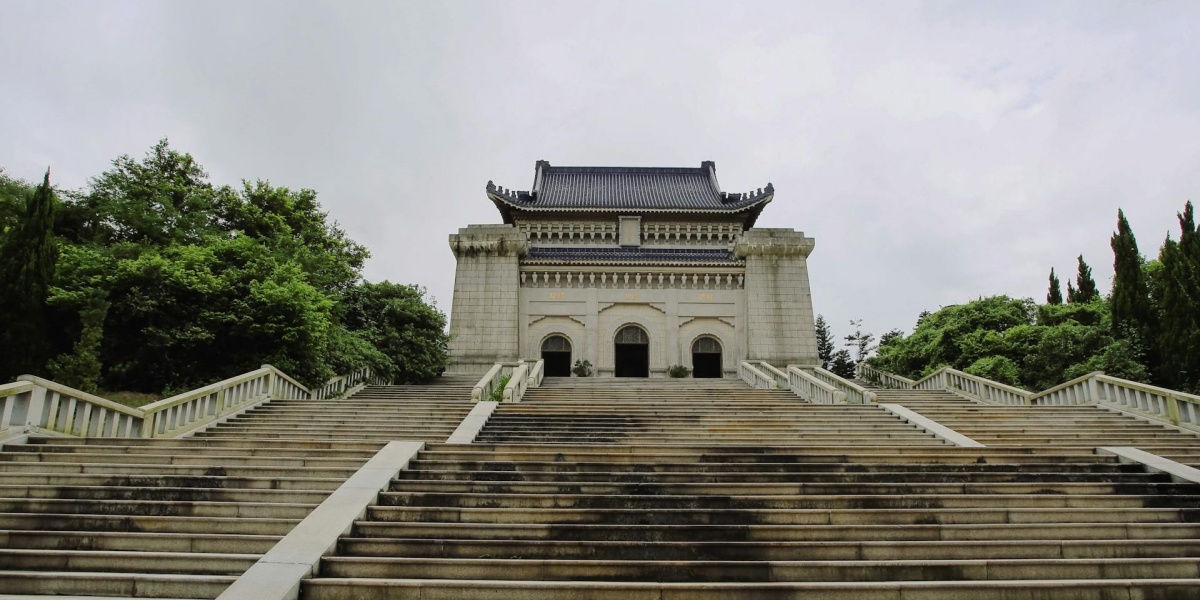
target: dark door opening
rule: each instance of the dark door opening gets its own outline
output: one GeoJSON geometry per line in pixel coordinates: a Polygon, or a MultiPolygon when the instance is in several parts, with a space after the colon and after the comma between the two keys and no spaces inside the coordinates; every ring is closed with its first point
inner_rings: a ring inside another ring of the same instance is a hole
{"type": "Polygon", "coordinates": [[[618,332],[615,342],[615,367],[614,376],[619,377],[649,377],[649,338],[645,331],[635,326],[626,326],[618,332]]]}
{"type": "Polygon", "coordinates": [[[552,336],[543,341],[541,355],[544,362],[544,377],[570,377],[572,364],[571,359],[572,355],[570,342],[564,336],[552,336]]]}
{"type": "Polygon", "coordinates": [[[707,337],[700,337],[693,343],[692,350],[693,378],[723,378],[722,367],[722,352],[720,344],[715,338],[707,337]]]}

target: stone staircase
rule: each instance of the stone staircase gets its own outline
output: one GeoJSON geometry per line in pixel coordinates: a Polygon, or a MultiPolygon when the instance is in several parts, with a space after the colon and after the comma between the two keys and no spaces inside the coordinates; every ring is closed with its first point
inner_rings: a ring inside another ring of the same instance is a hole
{"type": "Polygon", "coordinates": [[[33,438],[26,444],[7,444],[0,452],[0,594],[22,594],[143,597],[214,598],[391,439],[444,440],[472,407],[469,398],[473,381],[449,379],[429,386],[388,386],[367,388],[348,400],[276,400],[188,439],[33,438]]]}
{"type": "Polygon", "coordinates": [[[323,560],[317,577],[301,584],[305,600],[409,598],[913,598],[1185,598],[1200,590],[1200,489],[1099,454],[1085,444],[1038,447],[1016,445],[981,449],[952,447],[905,424],[876,406],[811,406],[784,392],[752,390],[735,381],[554,381],[528,393],[526,403],[500,405],[473,445],[430,444],[338,545],[337,555],[323,560]]]}
{"type": "Polygon", "coordinates": [[[900,404],[988,446],[1026,446],[1040,448],[1119,446],[1132,446],[1193,466],[1200,465],[1200,436],[1189,432],[1145,421],[1107,409],[1094,406],[1003,406],[987,405],[965,399],[945,390],[910,390],[876,389],[879,403],[900,404]]]}
{"type": "Polygon", "coordinates": [[[493,444],[551,443],[556,444],[765,444],[819,446],[834,445],[892,447],[944,445],[942,441],[876,406],[810,405],[788,390],[753,390],[740,380],[666,379],[571,379],[547,379],[542,387],[528,390],[522,403],[501,403],[477,438],[476,443],[493,444]]]}
{"type": "Polygon", "coordinates": [[[954,447],[876,406],[814,406],[785,391],[754,390],[737,380],[548,380],[519,403],[499,405],[473,445],[441,444],[470,409],[471,377],[425,386],[368,388],[346,401],[274,401],[186,440],[38,438],[0,450],[0,600],[30,595],[214,598],[391,439],[429,442],[321,562],[317,576],[300,584],[304,600],[426,598],[853,598],[897,600],[1084,598],[1196,598],[1200,589],[1200,487],[1094,452],[1095,445],[1130,445],[1157,452],[1191,448],[1196,437],[1090,406],[1051,410],[981,406],[948,394],[883,392],[879,402],[897,402],[989,445],[985,448],[954,447]]]}

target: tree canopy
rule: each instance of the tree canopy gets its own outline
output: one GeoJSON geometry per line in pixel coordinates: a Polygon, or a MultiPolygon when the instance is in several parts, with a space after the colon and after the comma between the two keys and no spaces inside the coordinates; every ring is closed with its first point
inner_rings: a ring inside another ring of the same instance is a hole
{"type": "Polygon", "coordinates": [[[1190,201],[1177,216],[1180,229],[1178,242],[1169,236],[1161,247],[1157,261],[1147,261],[1141,256],[1135,236],[1122,210],[1118,212],[1117,227],[1110,240],[1114,255],[1113,291],[1106,297],[1101,295],[1081,255],[1075,285],[1068,281],[1068,304],[1055,295],[1057,279],[1052,269],[1046,305],[999,295],[922,314],[912,335],[885,338],[872,362],[876,367],[912,378],[922,377],[945,365],[1005,383],[1038,391],[1092,371],[1185,391],[1200,392],[1200,236],[1190,201]]]}
{"type": "Polygon", "coordinates": [[[51,324],[44,336],[51,351],[34,364],[22,365],[7,360],[0,365],[0,379],[7,380],[22,372],[70,378],[83,387],[95,384],[105,389],[159,393],[188,389],[271,364],[312,386],[365,364],[398,381],[425,380],[440,375],[446,364],[445,316],[427,301],[421,289],[397,284],[363,282],[362,270],[369,253],[323,211],[313,190],[294,190],[262,180],[244,181],[237,187],[214,184],[198,161],[162,140],[140,159],[122,155],[83,189],[64,192],[58,214],[36,220],[26,215],[11,216],[12,194],[20,192],[21,182],[0,177],[0,247],[27,246],[31,228],[44,227],[59,250],[39,303],[51,324]]]}

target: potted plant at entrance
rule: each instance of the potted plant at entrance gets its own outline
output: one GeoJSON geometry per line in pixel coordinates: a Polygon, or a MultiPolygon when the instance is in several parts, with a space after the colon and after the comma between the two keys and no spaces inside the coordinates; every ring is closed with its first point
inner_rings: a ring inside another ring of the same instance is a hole
{"type": "Polygon", "coordinates": [[[591,362],[585,359],[583,360],[576,360],[572,369],[573,374],[578,377],[589,377],[593,374],[591,362]]]}
{"type": "Polygon", "coordinates": [[[691,372],[690,369],[682,365],[672,365],[668,367],[668,375],[672,378],[685,378],[689,376],[691,372]]]}

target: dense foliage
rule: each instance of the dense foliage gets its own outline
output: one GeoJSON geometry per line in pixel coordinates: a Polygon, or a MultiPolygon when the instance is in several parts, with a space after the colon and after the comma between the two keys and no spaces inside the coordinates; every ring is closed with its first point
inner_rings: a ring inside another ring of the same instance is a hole
{"type": "Polygon", "coordinates": [[[1080,256],[1075,286],[1068,280],[1068,303],[1062,304],[1053,269],[1046,304],[1000,296],[944,308],[932,314],[923,313],[913,333],[907,336],[886,335],[872,364],[881,369],[917,379],[945,366],[1037,391],[1093,371],[1186,391],[1200,391],[1200,238],[1190,201],[1179,215],[1180,240],[1165,239],[1157,261],[1147,261],[1140,255],[1135,236],[1122,211],[1118,213],[1117,229],[1110,239],[1114,254],[1113,292],[1107,297],[1100,296],[1087,264],[1080,256]]]}
{"type": "MultiPolygon", "coordinates": [[[[424,299],[424,291],[413,286],[362,282],[361,272],[369,253],[326,216],[311,190],[293,190],[263,181],[245,182],[238,188],[214,185],[194,158],[171,148],[164,139],[139,160],[124,155],[81,190],[63,192],[49,228],[41,208],[13,209],[36,201],[27,184],[0,176],[0,247],[12,257],[41,231],[57,251],[41,296],[28,292],[50,324],[40,338],[48,345],[46,354],[24,364],[7,357],[0,361],[0,382],[24,372],[52,376],[82,387],[154,392],[179,391],[271,364],[312,385],[365,364],[398,382],[423,381],[439,375],[446,365],[445,316],[424,299]]],[[[5,271],[0,276],[4,288],[31,288],[29,280],[5,271]]],[[[5,305],[0,318],[13,319],[19,312],[5,305]]]]}

